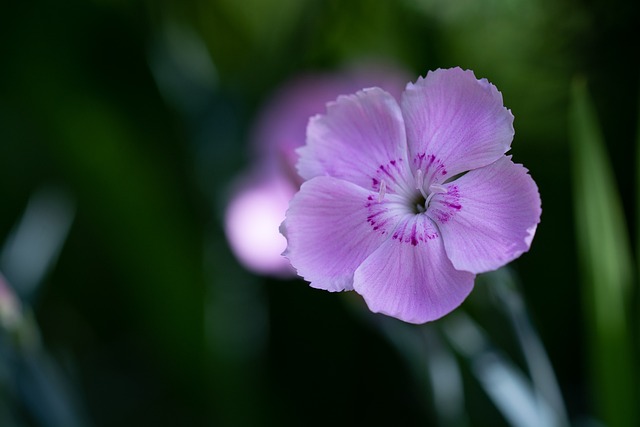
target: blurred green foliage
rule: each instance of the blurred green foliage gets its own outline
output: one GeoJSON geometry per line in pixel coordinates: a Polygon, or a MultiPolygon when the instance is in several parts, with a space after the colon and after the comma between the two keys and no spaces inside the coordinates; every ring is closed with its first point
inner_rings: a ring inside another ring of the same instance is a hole
{"type": "Polygon", "coordinates": [[[633,272],[633,258],[623,211],[595,111],[583,79],[576,79],[573,84],[570,117],[571,139],[574,176],[574,191],[578,249],[583,272],[583,287],[584,315],[590,353],[590,360],[599,408],[607,425],[626,426],[637,425],[637,399],[636,366],[633,355],[632,325],[633,319],[631,315],[633,272]]]}
{"type": "MultiPolygon", "coordinates": [[[[91,426],[400,424],[419,425],[438,420],[433,408],[425,404],[420,383],[384,336],[357,319],[340,298],[308,288],[303,282],[259,278],[241,269],[231,256],[222,233],[221,214],[230,181],[247,162],[248,137],[255,116],[277,86],[306,70],[331,70],[362,59],[384,59],[405,66],[416,78],[431,69],[459,65],[496,84],[515,116],[514,161],[525,164],[540,187],[544,215],[531,251],[515,263],[528,307],[554,366],[572,421],[593,418],[616,424],[634,422],[629,409],[612,416],[617,401],[623,406],[626,390],[638,390],[636,378],[621,371],[624,364],[639,367],[629,335],[613,336],[582,319],[600,320],[591,310],[593,286],[586,286],[577,264],[578,244],[590,246],[593,259],[608,262],[637,295],[637,283],[624,273],[638,242],[622,243],[625,231],[617,218],[603,219],[600,240],[582,229],[575,235],[574,218],[587,219],[618,188],[620,198],[618,218],[636,217],[634,142],[637,138],[640,61],[630,42],[638,38],[639,3],[631,0],[494,0],[486,2],[431,0],[308,0],[66,1],[38,0],[5,4],[0,17],[0,173],[1,180],[0,243],[6,240],[36,189],[51,182],[67,190],[74,197],[78,211],[58,262],[28,305],[32,307],[46,349],[79,395],[91,426]],[[596,114],[612,160],[581,171],[572,186],[571,162],[589,154],[588,146],[569,145],[569,125],[585,139],[593,138],[596,114]],[[578,74],[589,83],[596,113],[576,112],[569,122],[570,81],[578,74]],[[590,353],[608,360],[624,360],[615,376],[605,378],[589,370],[590,353]],[[595,172],[599,166],[611,168],[605,185],[595,172]]],[[[16,426],[44,425],[10,389],[11,368],[0,369],[0,408],[16,426]]],[[[469,385],[468,425],[506,425],[505,421],[477,386],[469,385]]],[[[606,293],[630,311],[629,295],[606,293]]],[[[595,260],[584,268],[599,268],[595,260]]]]}

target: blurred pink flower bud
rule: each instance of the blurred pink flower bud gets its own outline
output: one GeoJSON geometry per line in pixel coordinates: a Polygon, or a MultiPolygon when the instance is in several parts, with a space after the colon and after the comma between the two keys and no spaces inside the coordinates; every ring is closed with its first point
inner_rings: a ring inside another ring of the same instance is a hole
{"type": "Polygon", "coordinates": [[[286,247],[286,239],[278,232],[278,227],[284,218],[284,214],[290,200],[296,192],[296,188],[284,174],[280,175],[273,173],[263,179],[253,176],[237,186],[234,196],[227,206],[225,214],[225,229],[227,238],[236,257],[246,268],[257,273],[267,274],[279,276],[291,276],[295,274],[287,259],[281,256],[286,247]]]}

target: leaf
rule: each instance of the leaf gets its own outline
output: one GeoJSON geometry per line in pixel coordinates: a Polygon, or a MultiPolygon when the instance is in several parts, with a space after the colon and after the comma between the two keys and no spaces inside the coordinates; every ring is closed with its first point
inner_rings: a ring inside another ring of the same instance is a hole
{"type": "Polygon", "coordinates": [[[632,282],[632,254],[628,238],[628,233],[620,199],[595,112],[584,79],[575,79],[572,88],[569,121],[573,164],[574,206],[577,234],[578,253],[582,272],[582,291],[586,331],[593,379],[593,391],[600,417],[607,426],[635,426],[637,417],[632,352],[629,327],[629,294],[632,282]]]}

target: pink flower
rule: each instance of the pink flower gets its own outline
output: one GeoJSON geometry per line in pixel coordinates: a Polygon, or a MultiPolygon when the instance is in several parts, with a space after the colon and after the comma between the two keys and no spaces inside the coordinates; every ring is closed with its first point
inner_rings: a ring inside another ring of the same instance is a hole
{"type": "Polygon", "coordinates": [[[296,275],[289,262],[282,254],[286,247],[286,240],[279,232],[279,227],[284,218],[290,200],[298,190],[302,180],[294,169],[298,158],[295,150],[304,144],[307,124],[310,117],[324,110],[327,102],[343,94],[352,93],[363,87],[376,86],[383,87],[391,93],[399,95],[406,81],[405,74],[397,69],[379,64],[361,64],[361,66],[338,73],[311,74],[297,78],[278,91],[264,109],[253,132],[252,147],[256,161],[250,170],[239,178],[225,212],[225,230],[228,242],[237,259],[248,269],[257,273],[283,277],[292,277],[296,275]]]}
{"type": "Polygon", "coordinates": [[[297,190],[297,185],[293,183],[283,174],[264,170],[262,174],[258,172],[249,175],[242,180],[226,208],[225,215],[225,231],[227,239],[234,254],[245,268],[259,274],[265,274],[280,277],[295,277],[295,272],[282,254],[286,247],[286,240],[278,231],[278,226],[282,221],[289,202],[297,190]]]}
{"type": "Polygon", "coordinates": [[[363,296],[370,309],[413,323],[422,323],[440,318],[460,305],[471,291],[476,274],[499,268],[528,251],[541,215],[540,198],[536,184],[522,165],[516,164],[506,155],[514,135],[512,113],[504,107],[501,93],[485,79],[477,80],[472,72],[456,68],[431,72],[413,84],[408,84],[398,103],[390,94],[378,88],[366,89],[328,104],[326,114],[315,116],[308,124],[306,145],[299,150],[298,172],[306,181],[291,202],[282,229],[288,241],[286,255],[297,270],[313,287],[333,291],[354,290],[363,296]]]}

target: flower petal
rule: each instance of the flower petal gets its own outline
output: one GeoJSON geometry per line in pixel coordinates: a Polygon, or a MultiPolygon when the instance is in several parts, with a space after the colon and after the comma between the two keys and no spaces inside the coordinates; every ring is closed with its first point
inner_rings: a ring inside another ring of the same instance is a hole
{"type": "Polygon", "coordinates": [[[285,255],[301,276],[311,283],[312,287],[333,291],[353,290],[353,274],[356,269],[382,242],[388,238],[396,222],[390,221],[393,212],[376,202],[372,193],[354,184],[332,177],[316,177],[304,183],[299,191],[290,203],[282,229],[288,242],[285,255]]]}
{"type": "Polygon", "coordinates": [[[435,195],[426,213],[431,217],[438,226],[441,233],[446,251],[456,269],[479,273],[497,269],[528,251],[541,215],[541,204],[540,197],[536,184],[523,166],[512,162],[510,156],[504,156],[491,165],[471,171],[453,182],[445,185],[447,192],[435,195]]]}
{"type": "MultiPolygon", "coordinates": [[[[298,150],[300,157],[297,167],[300,174],[304,179],[325,175],[336,177],[359,185],[364,188],[372,188],[377,168],[384,167],[393,161],[406,164],[407,154],[405,127],[400,109],[396,101],[391,95],[379,88],[369,88],[352,95],[339,97],[337,101],[327,104],[327,115],[317,115],[311,119],[307,128],[307,144],[298,150]]],[[[404,172],[395,174],[387,184],[388,191],[396,192],[394,185],[405,181],[410,177],[409,168],[405,167],[404,172]]]]}
{"type": "Polygon", "coordinates": [[[339,72],[304,74],[290,81],[280,88],[270,97],[270,101],[264,106],[252,133],[252,149],[257,158],[278,164],[283,160],[293,160],[292,167],[296,164],[298,156],[293,150],[305,144],[307,125],[311,116],[326,112],[326,104],[341,95],[354,93],[363,88],[376,86],[382,88],[398,99],[405,87],[409,77],[406,71],[390,63],[371,61],[355,62],[351,67],[339,72]]]}
{"type": "Polygon", "coordinates": [[[401,106],[406,125],[410,158],[415,159],[419,156],[435,156],[444,166],[449,176],[491,164],[508,151],[514,134],[513,123],[513,115],[504,107],[501,93],[485,79],[477,80],[472,71],[454,68],[436,70],[427,74],[426,78],[421,78],[414,84],[409,84],[402,97],[401,106]]]}
{"type": "Polygon", "coordinates": [[[398,238],[387,239],[356,271],[354,277],[354,289],[363,296],[370,310],[392,316],[410,323],[423,323],[440,318],[459,306],[473,288],[474,274],[456,270],[447,257],[440,237],[431,220],[424,215],[407,215],[401,222],[396,230],[402,232],[398,238]]]}

